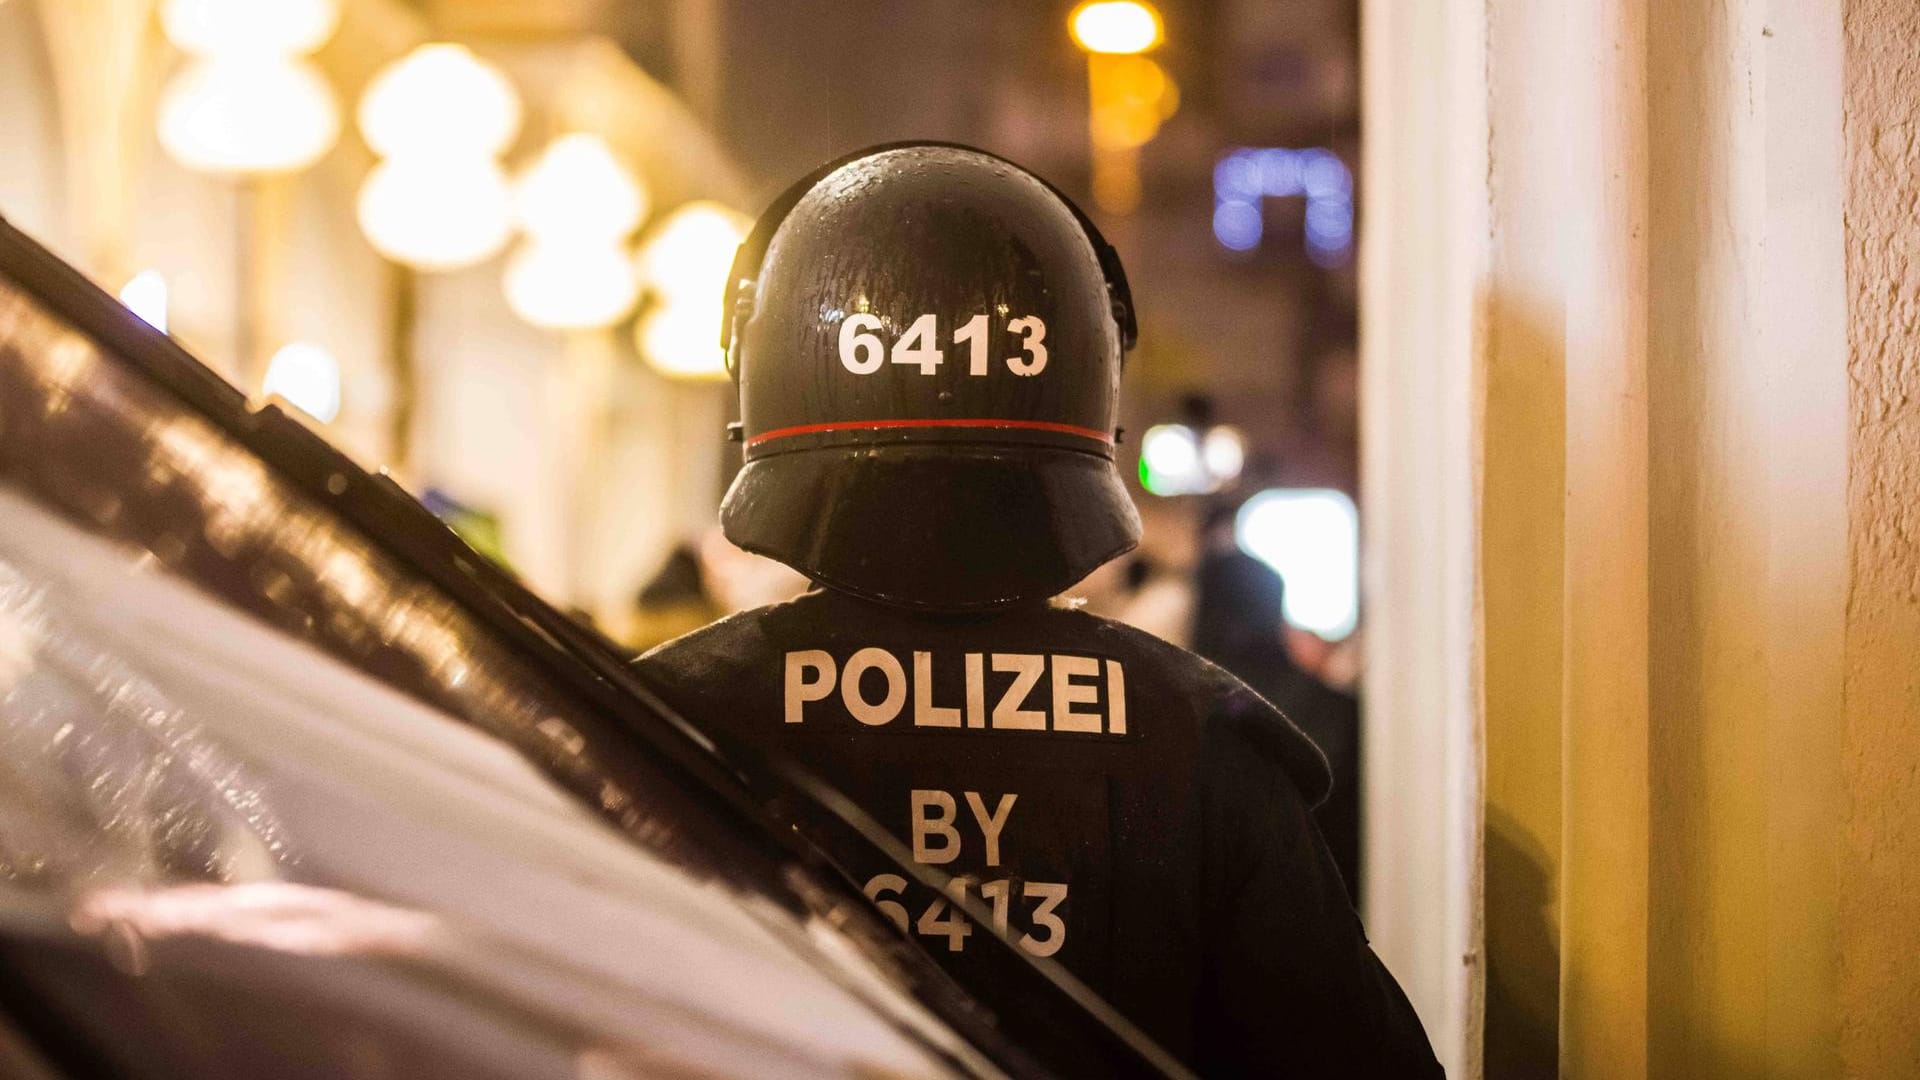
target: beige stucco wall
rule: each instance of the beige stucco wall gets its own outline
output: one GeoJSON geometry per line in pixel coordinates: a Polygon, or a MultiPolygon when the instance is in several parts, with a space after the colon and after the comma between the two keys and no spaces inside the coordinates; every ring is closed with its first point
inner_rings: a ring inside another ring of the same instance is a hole
{"type": "Polygon", "coordinates": [[[1473,345],[1479,324],[1475,285],[1484,275],[1486,113],[1481,81],[1484,26],[1467,5],[1379,0],[1364,9],[1364,167],[1409,178],[1407,184],[1361,184],[1361,393],[1363,589],[1368,602],[1363,856],[1368,863],[1363,911],[1375,949],[1406,990],[1450,1076],[1478,1074],[1479,743],[1476,638],[1475,426],[1473,345]]]}
{"type": "Polygon", "coordinates": [[[1846,6],[1846,197],[1851,451],[1847,493],[1851,573],[1846,636],[1845,825],[1840,860],[1842,1058],[1849,1076],[1910,1076],[1920,1064],[1920,215],[1920,7],[1909,0],[1849,0],[1846,6]]]}
{"type": "MultiPolygon", "coordinates": [[[[1482,789],[1486,1067],[1491,1076],[1642,1077],[1907,1077],[1920,1067],[1920,218],[1920,10],[1911,0],[1600,0],[1569,6],[1518,0],[1434,0],[1428,29],[1475,22],[1485,55],[1472,90],[1441,58],[1462,55],[1456,34],[1413,36],[1396,0],[1374,0],[1368,9],[1374,101],[1368,120],[1408,140],[1368,160],[1369,208],[1410,205],[1456,157],[1481,165],[1475,198],[1446,204],[1455,222],[1368,213],[1370,268],[1370,409],[1401,402],[1410,388],[1469,423],[1477,555],[1461,613],[1477,619],[1474,647],[1461,651],[1431,586],[1369,596],[1414,674],[1376,666],[1369,692],[1416,718],[1424,689],[1454,685],[1436,662],[1477,688],[1478,772],[1433,787],[1482,789]],[[1419,140],[1420,94],[1486,103],[1437,146],[1419,140]],[[1430,71],[1455,80],[1407,92],[1402,83],[1430,71]],[[1466,322],[1466,339],[1418,331],[1466,322]],[[1447,284],[1471,273],[1470,297],[1447,284]]],[[[1460,452],[1454,418],[1369,426],[1365,453],[1384,492],[1419,479],[1427,457],[1460,452]]],[[[1434,569],[1433,547],[1375,546],[1373,580],[1402,584],[1434,569]]],[[[1433,756],[1383,767],[1459,768],[1459,758],[1433,756]]],[[[1454,874],[1424,880],[1428,892],[1451,898],[1454,874]]],[[[1392,776],[1369,778],[1378,791],[1410,791],[1392,776]]],[[[1433,698],[1429,724],[1455,724],[1433,698]]]]}
{"type": "Polygon", "coordinates": [[[1557,503],[1567,481],[1567,278],[1564,189],[1569,101],[1556,89],[1564,80],[1565,57],[1530,43],[1566,35],[1569,11],[1563,5],[1518,3],[1488,5],[1489,166],[1487,176],[1490,258],[1482,290],[1485,309],[1481,501],[1482,631],[1485,764],[1485,1068],[1491,1076],[1541,1075],[1555,1067],[1559,1018],[1559,948],[1562,851],[1562,735],[1565,515],[1540,509],[1557,503]]]}

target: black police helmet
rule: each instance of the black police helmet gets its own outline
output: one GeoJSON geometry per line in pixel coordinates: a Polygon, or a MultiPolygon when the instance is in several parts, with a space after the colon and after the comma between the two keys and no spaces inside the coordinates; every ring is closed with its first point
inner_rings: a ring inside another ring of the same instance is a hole
{"type": "Polygon", "coordinates": [[[721,506],[724,532],[739,547],[775,558],[830,586],[885,603],[935,611],[980,610],[1055,594],[1137,543],[1141,525],[1114,465],[1115,419],[1123,350],[1133,342],[1132,306],[1117,258],[1082,213],[1046,182],[996,156],[962,145],[917,143],[874,148],[830,164],[796,184],[764,214],[734,262],[722,341],[739,384],[745,463],[721,506]]]}

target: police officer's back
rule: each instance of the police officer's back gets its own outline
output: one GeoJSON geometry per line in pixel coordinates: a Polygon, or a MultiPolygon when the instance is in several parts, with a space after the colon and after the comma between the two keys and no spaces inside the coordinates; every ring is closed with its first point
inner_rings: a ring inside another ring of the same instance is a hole
{"type": "MultiPolygon", "coordinates": [[[[1329,783],[1321,755],[1275,708],[1221,670],[1137,630],[1048,604],[1048,598],[1137,542],[1139,521],[1112,465],[1121,353],[1133,337],[1131,304],[1117,258],[1068,201],[1029,173],[977,150],[917,144],[860,154],[808,176],[770,209],[736,261],[725,340],[740,383],[746,462],[721,510],[728,538],[804,571],[823,586],[799,599],[728,619],[648,653],[639,667],[665,698],[716,737],[791,756],[840,789],[909,846],[915,859],[950,873],[1027,952],[1059,961],[1176,1054],[1212,1074],[1423,1075],[1439,1072],[1415,1015],[1369,947],[1308,813],[1329,783]]],[[[1021,1008],[975,959],[981,933],[939,896],[879,866],[854,868],[868,895],[997,1011],[1021,1008]]]]}

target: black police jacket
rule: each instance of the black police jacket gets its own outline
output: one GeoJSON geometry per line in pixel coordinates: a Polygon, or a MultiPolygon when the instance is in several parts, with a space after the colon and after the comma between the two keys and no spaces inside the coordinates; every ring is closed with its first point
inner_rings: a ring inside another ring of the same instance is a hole
{"type": "MultiPolygon", "coordinates": [[[[650,651],[637,662],[641,673],[665,698],[722,744],[741,739],[804,764],[853,799],[925,862],[954,875],[1034,956],[1052,956],[1170,1050],[1207,1075],[1437,1075],[1441,1072],[1409,1001],[1372,951],[1309,811],[1329,791],[1326,764],[1311,742],[1270,704],[1223,670],[1138,630],[1073,610],[1035,604],[988,616],[932,618],[821,589],[789,602],[737,615],[650,651]]],[[[879,868],[855,870],[867,893],[992,1009],[1019,1007],[996,993],[988,968],[968,965],[974,928],[936,893],[879,868]]]]}

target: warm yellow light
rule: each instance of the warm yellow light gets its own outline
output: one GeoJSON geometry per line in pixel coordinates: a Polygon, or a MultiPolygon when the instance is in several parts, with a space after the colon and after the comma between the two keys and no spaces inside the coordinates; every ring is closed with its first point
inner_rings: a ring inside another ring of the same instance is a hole
{"type": "Polygon", "coordinates": [[[1086,51],[1111,54],[1136,54],[1152,48],[1161,41],[1162,25],[1159,13],[1151,5],[1135,0],[1099,0],[1077,7],[1070,16],[1070,28],[1075,41],[1086,51]]]}
{"type": "Polygon", "coordinates": [[[721,204],[697,200],[677,208],[648,235],[638,258],[643,280],[659,301],[635,326],[635,345],[647,362],[663,374],[676,378],[725,379],[724,356],[717,343],[727,276],[735,253],[751,226],[750,218],[721,204]]]}
{"type": "Polygon", "coordinates": [[[572,132],[554,140],[517,182],[515,203],[521,227],[543,241],[576,243],[625,240],[644,219],[649,208],[647,192],[599,135],[572,132]]]}
{"type": "Polygon", "coordinates": [[[337,26],[340,13],[338,0],[168,0],[161,10],[162,28],[170,41],[184,51],[201,56],[294,56],[314,52],[330,38],[337,26]]]}
{"type": "Polygon", "coordinates": [[[1162,67],[1150,59],[1137,56],[1095,57],[1089,67],[1090,84],[1090,132],[1096,146],[1104,148],[1122,148],[1142,146],[1154,138],[1163,122],[1174,114],[1178,106],[1178,89],[1162,67]]]}
{"type": "Polygon", "coordinates": [[[570,330],[592,329],[612,325],[628,313],[639,295],[639,283],[629,254],[615,241],[552,242],[536,238],[513,256],[506,269],[504,285],[509,308],[532,325],[553,329],[570,330]]]}
{"type": "Polygon", "coordinates": [[[676,378],[723,379],[727,377],[723,352],[718,343],[721,302],[717,296],[712,304],[670,304],[650,310],[635,326],[635,346],[651,366],[663,374],[676,378]]]}
{"type": "Polygon", "coordinates": [[[262,394],[278,397],[323,423],[330,423],[337,417],[342,403],[342,381],[338,361],[321,346],[303,341],[283,346],[271,359],[262,387],[262,394]]]}
{"type": "Polygon", "coordinates": [[[522,115],[521,98],[501,70],[481,60],[462,45],[434,43],[420,46],[376,75],[360,101],[356,121],[368,144],[382,156],[445,154],[467,157],[500,155],[510,146],[518,132],[522,115]]]}
{"type": "Polygon", "coordinates": [[[511,235],[511,190],[503,170],[491,157],[444,158],[429,156],[406,156],[379,163],[369,174],[360,191],[357,208],[361,228],[377,251],[388,258],[420,270],[445,271],[471,265],[494,255],[504,247],[511,235]]]}
{"type": "Polygon", "coordinates": [[[194,62],[173,76],[161,98],[157,129],[161,144],[174,159],[194,170],[225,174],[254,174],[296,171],[314,163],[332,147],[340,131],[337,106],[329,85],[312,63],[287,57],[271,56],[260,58],[227,57],[194,62]]]}
{"type": "Polygon", "coordinates": [[[639,253],[640,272],[645,285],[656,293],[677,303],[718,303],[724,293],[726,277],[739,244],[744,240],[752,224],[748,216],[716,202],[695,200],[678,207],[650,232],[639,253]]]}

